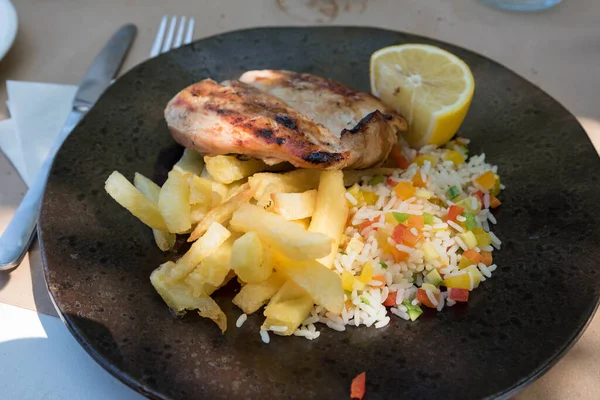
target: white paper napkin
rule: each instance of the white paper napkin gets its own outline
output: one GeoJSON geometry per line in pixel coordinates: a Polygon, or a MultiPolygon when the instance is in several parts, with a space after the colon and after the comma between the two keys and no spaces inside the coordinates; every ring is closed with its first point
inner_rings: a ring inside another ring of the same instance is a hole
{"type": "Polygon", "coordinates": [[[70,85],[15,81],[7,81],[8,108],[11,115],[11,119],[0,122],[0,148],[11,161],[27,185],[33,181],[62,127],[70,110],[77,87],[70,85]]]}

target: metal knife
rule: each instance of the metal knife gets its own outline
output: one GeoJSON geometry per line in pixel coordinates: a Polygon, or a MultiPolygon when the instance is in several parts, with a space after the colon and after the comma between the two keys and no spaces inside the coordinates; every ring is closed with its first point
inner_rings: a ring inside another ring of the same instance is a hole
{"type": "Polygon", "coordinates": [[[24,257],[34,237],[42,198],[52,164],[57,153],[66,138],[109,85],[118,72],[135,37],[137,29],[133,24],[127,24],[120,28],[111,38],[102,50],[96,57],[82,80],[76,93],[72,108],[63,127],[31,186],[21,202],[8,226],[0,238],[0,270],[10,269],[18,266],[24,257]]]}

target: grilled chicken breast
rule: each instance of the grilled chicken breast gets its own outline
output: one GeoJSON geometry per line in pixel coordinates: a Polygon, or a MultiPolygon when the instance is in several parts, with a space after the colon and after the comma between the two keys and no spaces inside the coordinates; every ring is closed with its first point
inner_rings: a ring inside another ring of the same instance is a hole
{"type": "Polygon", "coordinates": [[[212,80],[207,79],[190,86],[179,93],[170,101],[165,110],[165,119],[175,140],[184,146],[208,155],[227,154],[242,154],[261,159],[270,165],[285,161],[302,168],[340,169],[345,168],[365,168],[384,162],[397,138],[397,132],[406,129],[406,122],[398,115],[388,110],[381,102],[371,95],[355,91],[338,83],[307,74],[298,74],[286,71],[251,71],[244,74],[241,81],[226,81],[220,84],[212,80]]]}
{"type": "Polygon", "coordinates": [[[332,134],[341,139],[343,149],[350,152],[350,158],[347,166],[355,169],[366,168],[383,162],[388,156],[392,146],[397,142],[397,133],[407,129],[406,121],[371,94],[358,91],[332,80],[309,74],[282,70],[247,71],[240,77],[240,81],[247,83],[286,102],[291,107],[327,128],[332,134]]]}

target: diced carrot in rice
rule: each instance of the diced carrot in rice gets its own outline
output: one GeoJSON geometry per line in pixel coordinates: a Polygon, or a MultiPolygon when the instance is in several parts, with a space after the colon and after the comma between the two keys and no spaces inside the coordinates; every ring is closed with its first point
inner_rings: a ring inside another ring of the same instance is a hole
{"type": "Polygon", "coordinates": [[[468,259],[472,261],[473,264],[478,264],[482,259],[482,255],[476,251],[474,250],[468,250],[463,253],[463,257],[467,257],[468,259]]]}
{"type": "Polygon", "coordinates": [[[488,267],[493,264],[493,257],[491,252],[487,251],[482,251],[481,254],[481,262],[488,267]]]}
{"type": "Polygon", "coordinates": [[[403,182],[405,181],[397,183],[394,187],[394,191],[398,197],[399,198],[403,200],[406,200],[413,196],[416,190],[415,188],[411,182],[403,182]]]}
{"type": "Polygon", "coordinates": [[[501,204],[501,203],[498,198],[494,196],[490,196],[490,208],[494,209],[495,208],[499,207],[501,204]]]}
{"type": "MultiPolygon", "coordinates": [[[[436,308],[437,306],[432,303],[427,294],[426,290],[419,288],[418,290],[416,299],[422,304],[430,308],[436,308]]],[[[441,296],[437,293],[433,293],[433,295],[438,302],[439,302],[439,296],[441,296]]]]}

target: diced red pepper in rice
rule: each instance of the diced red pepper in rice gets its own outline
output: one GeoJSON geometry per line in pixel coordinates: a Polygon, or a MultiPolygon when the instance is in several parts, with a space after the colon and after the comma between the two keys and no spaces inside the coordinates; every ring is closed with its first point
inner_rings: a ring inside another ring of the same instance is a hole
{"type": "MultiPolygon", "coordinates": [[[[422,304],[430,308],[436,308],[436,305],[433,304],[429,298],[429,297],[424,289],[420,288],[418,290],[416,299],[422,304]]],[[[432,293],[436,300],[439,302],[439,294],[435,293],[432,293]]]]}
{"type": "Polygon", "coordinates": [[[484,196],[485,194],[481,191],[477,191],[475,194],[477,197],[479,201],[480,206],[481,204],[481,209],[485,208],[484,207],[484,196]]]}
{"type": "Polygon", "coordinates": [[[358,228],[359,232],[361,232],[375,223],[375,220],[367,220],[360,224],[359,224],[358,228]]]}
{"type": "Polygon", "coordinates": [[[411,228],[402,224],[397,224],[392,234],[392,239],[398,244],[402,244],[411,247],[415,247],[417,243],[421,240],[421,234],[415,235],[410,231],[411,228]]]}
{"type": "Polygon", "coordinates": [[[395,186],[397,182],[393,179],[389,177],[386,180],[386,184],[389,186],[395,186]]]}
{"type": "Polygon", "coordinates": [[[394,229],[392,235],[392,239],[397,243],[402,243],[406,234],[409,230],[409,228],[403,224],[397,224],[394,229]]]}
{"type": "Polygon", "coordinates": [[[446,221],[450,221],[457,222],[456,217],[460,215],[465,211],[462,207],[456,205],[452,205],[449,209],[448,213],[446,217],[446,221]]]}
{"type": "Polygon", "coordinates": [[[399,168],[406,170],[410,165],[410,163],[403,154],[402,151],[401,147],[397,145],[394,145],[390,153],[390,157],[395,161],[399,168]]]}
{"type": "Polygon", "coordinates": [[[351,385],[350,391],[350,395],[351,399],[355,399],[362,400],[364,396],[366,389],[366,372],[362,372],[353,379],[351,385]]]}
{"type": "Polygon", "coordinates": [[[396,305],[396,301],[397,293],[398,292],[394,291],[389,293],[387,297],[382,304],[385,306],[392,306],[396,305]]]}
{"type": "Polygon", "coordinates": [[[468,302],[469,296],[469,290],[467,289],[453,288],[448,288],[448,298],[457,302],[468,302]]]}

